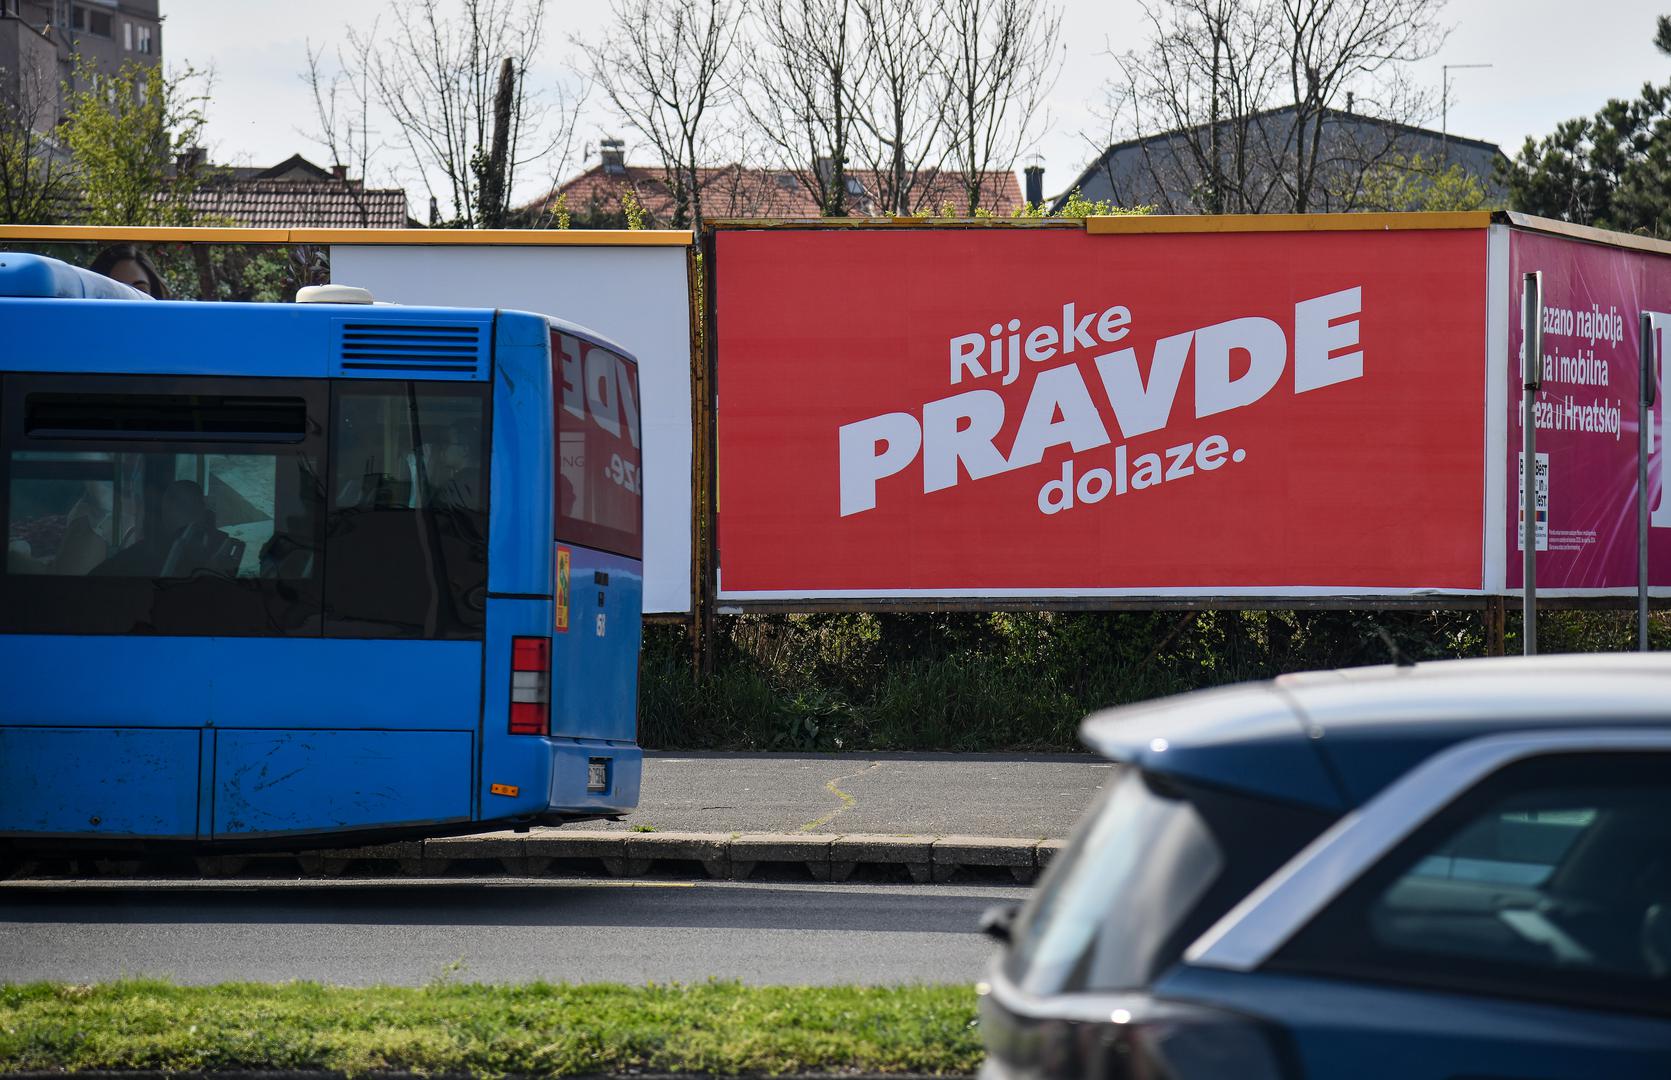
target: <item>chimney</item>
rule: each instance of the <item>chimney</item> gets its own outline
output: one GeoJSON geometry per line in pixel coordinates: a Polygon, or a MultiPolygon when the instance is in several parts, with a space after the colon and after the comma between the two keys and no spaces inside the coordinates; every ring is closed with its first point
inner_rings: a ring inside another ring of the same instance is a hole
{"type": "Polygon", "coordinates": [[[175,156],[175,169],[177,174],[187,174],[204,164],[206,157],[206,151],[201,146],[193,146],[185,149],[175,156]]]}
{"type": "Polygon", "coordinates": [[[1043,203],[1043,181],[1044,169],[1041,164],[1035,163],[1025,167],[1025,194],[1026,202],[1031,206],[1037,206],[1043,203]]]}
{"type": "Polygon", "coordinates": [[[348,178],[348,165],[340,164],[333,164],[331,168],[331,175],[334,180],[341,181],[346,181],[348,178]]]}
{"type": "Polygon", "coordinates": [[[626,171],[624,160],[624,142],[618,138],[607,138],[600,141],[600,155],[603,168],[606,174],[615,175],[624,175],[626,171]]]}

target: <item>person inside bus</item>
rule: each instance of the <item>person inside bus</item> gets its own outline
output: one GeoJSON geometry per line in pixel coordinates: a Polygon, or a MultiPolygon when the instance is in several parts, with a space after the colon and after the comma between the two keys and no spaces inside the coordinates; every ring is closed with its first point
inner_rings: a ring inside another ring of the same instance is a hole
{"type": "MultiPolygon", "coordinates": [[[[466,421],[460,421],[440,427],[433,439],[424,445],[423,452],[428,490],[426,504],[431,506],[469,510],[480,509],[481,462],[479,458],[480,430],[466,421]]],[[[416,473],[416,463],[414,455],[408,459],[416,473]]]]}
{"type": "Polygon", "coordinates": [[[111,556],[92,570],[93,574],[132,577],[184,577],[198,569],[215,569],[231,538],[216,527],[214,515],[197,483],[187,478],[173,481],[164,489],[154,511],[146,519],[157,524],[155,529],[148,528],[135,543],[111,556]]]}
{"type": "Polygon", "coordinates": [[[90,270],[158,299],[170,299],[170,293],[166,282],[148,255],[133,244],[116,244],[102,249],[89,266],[90,270]]]}
{"type": "Polygon", "coordinates": [[[411,485],[390,474],[384,466],[381,453],[374,448],[373,440],[360,438],[352,428],[345,424],[340,430],[342,445],[337,455],[338,485],[334,508],[385,509],[407,506],[411,485]]]}

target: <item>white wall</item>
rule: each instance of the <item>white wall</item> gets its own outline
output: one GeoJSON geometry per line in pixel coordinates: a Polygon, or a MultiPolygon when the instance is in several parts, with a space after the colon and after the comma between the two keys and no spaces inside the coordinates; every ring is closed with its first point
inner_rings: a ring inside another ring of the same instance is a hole
{"type": "Polygon", "coordinates": [[[331,245],[331,280],[369,289],[378,300],[414,305],[465,306],[523,310],[565,318],[621,343],[639,360],[645,488],[645,613],[682,613],[691,610],[691,444],[690,319],[686,248],[679,246],[473,246],[331,245]]]}

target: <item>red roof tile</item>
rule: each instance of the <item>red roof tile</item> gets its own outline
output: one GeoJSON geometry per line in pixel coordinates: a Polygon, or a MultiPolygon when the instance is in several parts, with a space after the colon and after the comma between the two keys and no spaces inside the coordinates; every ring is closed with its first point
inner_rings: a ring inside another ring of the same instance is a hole
{"type": "MultiPolygon", "coordinates": [[[[820,217],[816,196],[793,170],[753,169],[734,165],[698,170],[705,219],[730,218],[796,219],[820,217]]],[[[646,211],[648,226],[670,227],[674,214],[675,203],[660,167],[628,165],[611,168],[599,164],[528,204],[527,210],[542,211],[563,194],[570,214],[621,214],[621,193],[630,187],[646,211]]],[[[918,191],[913,194],[915,204],[937,214],[949,210],[948,217],[967,214],[963,172],[938,170],[918,177],[918,191]]],[[[849,170],[849,213],[853,216],[888,216],[891,211],[877,200],[886,175],[868,170],[849,170]]],[[[981,206],[997,215],[1007,216],[1023,205],[1020,187],[1012,171],[992,171],[983,175],[981,206]]]]}
{"type": "Polygon", "coordinates": [[[222,170],[201,186],[190,199],[191,210],[199,217],[218,218],[243,227],[270,228],[403,228],[408,225],[406,192],[400,189],[367,189],[362,181],[335,176],[297,154],[270,169],[241,168],[222,170]]]}

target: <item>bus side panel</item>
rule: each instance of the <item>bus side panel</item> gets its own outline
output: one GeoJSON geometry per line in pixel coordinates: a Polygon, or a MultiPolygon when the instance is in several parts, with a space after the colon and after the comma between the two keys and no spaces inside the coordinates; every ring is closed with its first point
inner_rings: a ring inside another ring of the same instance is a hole
{"type": "Polygon", "coordinates": [[[464,731],[222,731],[216,733],[213,826],[216,840],[251,835],[458,822],[470,819],[473,760],[472,733],[464,731]]]}
{"type": "Polygon", "coordinates": [[[53,724],[140,727],[472,729],[476,726],[480,703],[482,645],[478,642],[358,639],[43,635],[0,635],[0,669],[31,673],[31,678],[10,680],[0,696],[0,724],[53,724]]]}
{"type": "Polygon", "coordinates": [[[552,734],[574,738],[634,742],[637,734],[637,679],[641,638],[643,582],[641,561],[587,548],[559,543],[557,563],[566,551],[569,568],[568,607],[565,630],[558,631],[553,640],[552,734]]]}
{"type": "Polygon", "coordinates": [[[0,728],[0,832],[42,835],[191,839],[197,836],[199,731],[178,729],[44,728],[0,728]]]}

